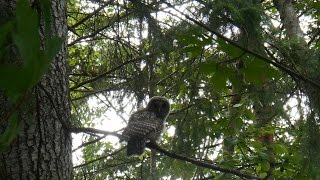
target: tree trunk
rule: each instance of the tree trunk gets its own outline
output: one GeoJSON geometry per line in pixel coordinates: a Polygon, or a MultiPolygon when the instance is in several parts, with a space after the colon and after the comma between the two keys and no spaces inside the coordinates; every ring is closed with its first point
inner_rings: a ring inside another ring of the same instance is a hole
{"type": "MultiPolygon", "coordinates": [[[[314,51],[308,47],[308,44],[305,39],[300,24],[298,16],[294,8],[293,2],[290,0],[272,0],[279,13],[282,24],[286,31],[286,37],[290,40],[289,42],[290,48],[288,52],[287,61],[289,62],[293,59],[295,64],[297,68],[300,72],[299,73],[308,78],[317,84],[320,84],[320,74],[319,69],[320,65],[319,60],[319,56],[318,52],[314,51]]],[[[320,177],[319,173],[320,169],[319,160],[320,162],[320,157],[319,153],[320,149],[319,137],[320,133],[319,129],[320,101],[319,88],[314,86],[307,82],[296,80],[307,97],[310,105],[310,112],[306,120],[305,126],[303,130],[303,136],[301,146],[301,151],[303,155],[303,158],[301,163],[304,168],[301,171],[308,175],[308,179],[319,179],[320,177]]]]}
{"type": "MultiPolygon", "coordinates": [[[[38,84],[26,94],[18,109],[18,119],[22,124],[18,135],[8,148],[0,154],[0,179],[72,179],[72,173],[71,136],[67,129],[70,123],[69,90],[67,68],[66,43],[63,43],[62,48],[56,56],[51,65],[50,69],[38,84]]],[[[67,28],[66,23],[66,1],[51,0],[52,24],[52,33],[66,39],[67,28]]],[[[15,1],[10,1],[0,0],[1,9],[1,24],[8,20],[8,18],[15,14],[15,1]]],[[[2,93],[0,93],[0,113],[1,117],[9,108],[8,98],[2,93]]],[[[0,124],[0,136],[8,124],[1,119],[0,124]]],[[[41,8],[36,8],[40,18],[41,8]]],[[[34,7],[38,7],[34,1],[34,7]]]]}
{"type": "MultiPolygon", "coordinates": [[[[290,59],[294,59],[296,64],[301,72],[300,73],[310,79],[314,81],[315,83],[320,84],[319,71],[319,59],[316,53],[310,50],[306,41],[304,38],[302,29],[301,29],[299,20],[294,8],[293,4],[291,0],[283,1],[285,0],[274,0],[273,2],[279,12],[281,20],[286,31],[286,36],[290,41],[290,46],[289,57],[285,57],[290,61],[290,59]]],[[[316,113],[320,114],[320,104],[319,89],[305,82],[298,82],[301,83],[305,90],[305,92],[309,98],[310,103],[312,107],[316,112],[316,113]]]]}

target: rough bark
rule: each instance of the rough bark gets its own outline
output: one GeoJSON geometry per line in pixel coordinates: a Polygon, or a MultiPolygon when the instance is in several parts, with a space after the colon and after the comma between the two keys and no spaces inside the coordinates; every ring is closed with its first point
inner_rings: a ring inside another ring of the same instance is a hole
{"type": "MultiPolygon", "coordinates": [[[[71,136],[67,128],[70,124],[69,89],[67,71],[66,43],[64,43],[60,51],[56,56],[48,72],[36,86],[26,94],[18,110],[18,119],[23,124],[21,129],[19,130],[19,134],[10,146],[4,152],[0,154],[0,179],[72,179],[72,173],[71,142],[71,136]]],[[[66,1],[51,0],[52,6],[52,27],[53,33],[65,39],[67,31],[66,22],[66,1]]],[[[13,17],[15,6],[15,1],[0,0],[1,10],[2,17],[13,17]]],[[[2,115],[8,110],[9,102],[3,93],[0,93],[0,115],[2,115]]],[[[7,124],[4,119],[0,121],[0,133],[2,133],[7,124]]],[[[2,23],[9,19],[2,18],[0,22],[2,23]]],[[[38,9],[39,16],[42,10],[38,9]]]]}

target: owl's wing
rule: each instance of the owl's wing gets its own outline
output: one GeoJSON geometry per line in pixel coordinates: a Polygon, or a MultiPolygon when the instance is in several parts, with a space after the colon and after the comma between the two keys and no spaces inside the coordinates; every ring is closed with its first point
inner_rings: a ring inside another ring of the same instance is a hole
{"type": "Polygon", "coordinates": [[[154,113],[147,111],[137,111],[136,113],[132,114],[129,120],[128,126],[125,128],[122,134],[124,136],[128,138],[147,138],[148,134],[159,131],[161,131],[161,124],[159,124],[159,120],[154,113]]]}

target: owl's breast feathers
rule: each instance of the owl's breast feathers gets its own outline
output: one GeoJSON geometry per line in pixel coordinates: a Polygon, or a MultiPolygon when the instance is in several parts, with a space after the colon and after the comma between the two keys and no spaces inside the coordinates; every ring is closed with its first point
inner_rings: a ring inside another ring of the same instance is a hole
{"type": "Polygon", "coordinates": [[[163,119],[156,117],[155,113],[148,111],[144,109],[136,112],[132,114],[129,120],[128,125],[124,130],[122,134],[123,137],[124,135],[124,140],[128,141],[128,140],[133,138],[136,139],[143,139],[155,141],[159,138],[162,131],[164,127],[164,119],[163,119]]]}
{"type": "Polygon", "coordinates": [[[156,97],[151,98],[146,108],[145,108],[134,113],[130,116],[129,121],[127,126],[122,133],[122,137],[120,141],[127,140],[127,156],[134,155],[141,155],[144,151],[147,142],[150,141],[155,142],[159,140],[164,126],[164,122],[169,113],[170,109],[170,104],[166,98],[162,97],[154,96],[156,97]]]}

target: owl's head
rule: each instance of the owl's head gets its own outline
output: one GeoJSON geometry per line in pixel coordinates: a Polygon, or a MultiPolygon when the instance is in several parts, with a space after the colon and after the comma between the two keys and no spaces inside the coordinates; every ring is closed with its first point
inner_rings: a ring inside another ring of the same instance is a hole
{"type": "Polygon", "coordinates": [[[151,98],[147,106],[147,110],[155,113],[158,118],[160,118],[165,119],[168,115],[170,110],[170,106],[169,102],[166,98],[158,96],[155,96],[151,98]]]}

